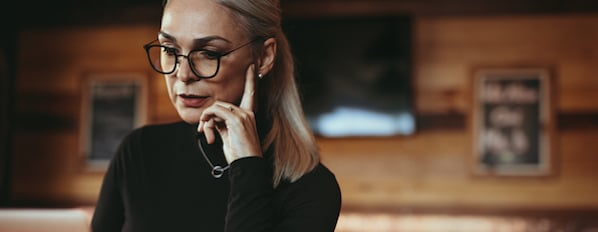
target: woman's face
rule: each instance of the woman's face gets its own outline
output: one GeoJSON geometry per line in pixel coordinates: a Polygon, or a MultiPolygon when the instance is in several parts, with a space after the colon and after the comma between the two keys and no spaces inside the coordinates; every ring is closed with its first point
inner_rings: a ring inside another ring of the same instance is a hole
{"type": "MultiPolygon", "coordinates": [[[[175,49],[178,55],[187,55],[190,50],[203,49],[223,53],[249,42],[242,30],[226,8],[210,0],[172,0],[165,6],[159,38],[161,44],[175,49]]],[[[245,46],[221,58],[219,71],[213,78],[207,79],[198,78],[192,71],[187,60],[183,57],[179,57],[179,66],[173,73],[165,75],[169,96],[180,117],[185,121],[193,124],[198,123],[202,111],[216,101],[223,101],[238,104],[244,91],[245,76],[247,68],[252,64],[251,46],[245,46]]]]}

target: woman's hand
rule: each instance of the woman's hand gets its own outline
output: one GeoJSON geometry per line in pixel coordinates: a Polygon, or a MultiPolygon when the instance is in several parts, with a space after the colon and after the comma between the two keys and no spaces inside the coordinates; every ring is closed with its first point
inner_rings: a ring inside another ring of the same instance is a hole
{"type": "Polygon", "coordinates": [[[244,92],[239,106],[227,102],[217,101],[212,105],[204,110],[200,118],[200,122],[198,128],[198,132],[204,133],[207,141],[210,144],[214,142],[216,137],[215,130],[219,133],[223,142],[223,148],[226,159],[229,164],[240,158],[252,156],[262,157],[261,145],[258,134],[255,119],[254,107],[255,93],[255,78],[254,65],[250,65],[246,72],[246,79],[244,92]]]}

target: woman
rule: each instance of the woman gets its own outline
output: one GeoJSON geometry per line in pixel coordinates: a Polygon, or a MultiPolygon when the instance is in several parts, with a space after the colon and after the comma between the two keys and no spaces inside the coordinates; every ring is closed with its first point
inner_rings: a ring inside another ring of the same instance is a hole
{"type": "Polygon", "coordinates": [[[333,174],[321,164],[315,140],[304,118],[294,80],[293,62],[288,43],[281,29],[279,3],[275,0],[243,1],[238,0],[172,0],[165,3],[159,35],[157,40],[145,46],[152,67],[164,75],[169,96],[183,122],[146,126],[134,131],[125,138],[106,173],[92,222],[92,231],[333,231],[340,212],[341,196],[339,186],[333,174]]]}

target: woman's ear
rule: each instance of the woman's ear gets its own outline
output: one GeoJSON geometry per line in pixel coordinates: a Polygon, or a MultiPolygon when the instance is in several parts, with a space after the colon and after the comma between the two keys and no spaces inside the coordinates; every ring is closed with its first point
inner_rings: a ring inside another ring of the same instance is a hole
{"type": "Polygon", "coordinates": [[[274,64],[275,59],[277,50],[277,43],[275,38],[268,38],[268,39],[264,41],[264,45],[261,54],[259,54],[259,67],[257,71],[259,75],[264,76],[270,72],[274,64]]]}

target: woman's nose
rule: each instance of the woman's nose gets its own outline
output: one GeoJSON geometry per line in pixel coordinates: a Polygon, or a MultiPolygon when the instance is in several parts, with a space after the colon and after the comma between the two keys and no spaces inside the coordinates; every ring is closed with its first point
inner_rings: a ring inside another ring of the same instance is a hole
{"type": "Polygon", "coordinates": [[[179,66],[177,72],[176,70],[176,75],[178,79],[179,79],[183,82],[190,82],[199,80],[200,78],[197,77],[192,70],[187,57],[185,56],[180,56],[176,58],[179,60],[178,64],[179,66]]]}

